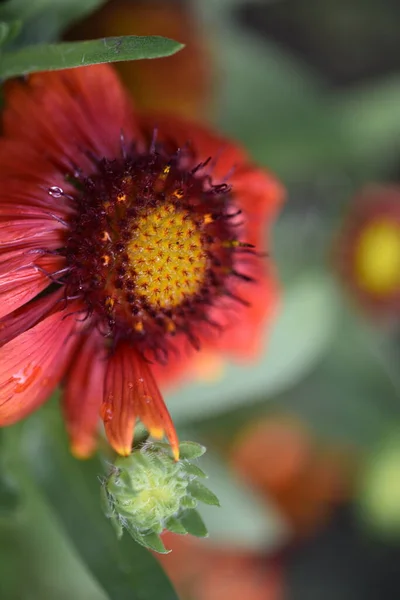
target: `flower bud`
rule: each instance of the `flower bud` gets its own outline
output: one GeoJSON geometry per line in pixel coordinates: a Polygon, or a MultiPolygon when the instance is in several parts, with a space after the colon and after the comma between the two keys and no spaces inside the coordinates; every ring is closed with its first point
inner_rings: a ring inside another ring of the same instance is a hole
{"type": "Polygon", "coordinates": [[[208,504],[219,506],[219,502],[215,495],[198,480],[206,478],[205,474],[192,460],[197,458],[205,452],[205,448],[193,442],[181,442],[180,447],[180,460],[175,462],[168,444],[160,443],[147,443],[127,457],[118,457],[102,487],[102,498],[106,516],[111,520],[120,538],[125,528],[138,543],[155,551],[163,553],[167,552],[159,535],[165,530],[180,534],[189,533],[198,537],[207,537],[207,530],[196,508],[198,501],[208,504]]]}

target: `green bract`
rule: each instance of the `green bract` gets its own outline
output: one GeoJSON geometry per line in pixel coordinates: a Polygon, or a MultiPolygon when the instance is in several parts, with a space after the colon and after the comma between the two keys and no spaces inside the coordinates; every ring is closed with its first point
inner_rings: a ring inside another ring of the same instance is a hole
{"type": "Polygon", "coordinates": [[[160,443],[145,444],[141,449],[135,451],[127,458],[118,457],[109,475],[103,482],[102,493],[104,512],[111,520],[119,538],[125,528],[137,542],[160,553],[168,552],[159,536],[165,530],[181,534],[189,533],[198,537],[207,537],[207,530],[199,514],[195,509],[199,501],[207,504],[219,506],[219,502],[216,496],[197,479],[206,477],[202,470],[190,461],[200,456],[205,452],[205,448],[193,442],[183,442],[180,446],[181,458],[178,462],[174,460],[168,445],[160,443]]]}

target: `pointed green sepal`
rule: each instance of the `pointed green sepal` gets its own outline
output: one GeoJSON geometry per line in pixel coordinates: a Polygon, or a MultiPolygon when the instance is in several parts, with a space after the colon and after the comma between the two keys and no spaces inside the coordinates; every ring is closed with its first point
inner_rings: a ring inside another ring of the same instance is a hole
{"type": "Polygon", "coordinates": [[[171,532],[176,534],[185,535],[188,533],[184,526],[183,525],[177,518],[173,517],[172,517],[166,521],[165,526],[167,530],[171,532]]]}
{"type": "Polygon", "coordinates": [[[196,537],[207,537],[208,533],[207,529],[200,515],[195,509],[190,509],[183,512],[179,519],[183,526],[184,526],[188,533],[196,537]]]}
{"type": "Polygon", "coordinates": [[[207,478],[207,475],[196,465],[185,460],[181,462],[181,469],[187,474],[193,477],[199,477],[205,479],[207,478]]]}
{"type": "Polygon", "coordinates": [[[195,480],[189,484],[187,489],[192,496],[199,501],[206,504],[216,506],[221,506],[219,500],[215,494],[205,486],[201,483],[195,480]]]}
{"type": "Polygon", "coordinates": [[[206,451],[205,447],[195,442],[185,441],[186,442],[181,442],[179,447],[180,453],[180,459],[186,459],[190,460],[201,457],[206,451]]]}

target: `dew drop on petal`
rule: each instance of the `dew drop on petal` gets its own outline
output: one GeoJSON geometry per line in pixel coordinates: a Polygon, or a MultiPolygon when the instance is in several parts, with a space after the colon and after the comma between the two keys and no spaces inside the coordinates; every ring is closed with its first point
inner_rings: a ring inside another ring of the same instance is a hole
{"type": "Polygon", "coordinates": [[[59,198],[63,196],[64,192],[63,189],[57,186],[53,186],[49,188],[48,192],[51,196],[55,198],[59,198]]]}
{"type": "Polygon", "coordinates": [[[113,410],[109,407],[103,411],[103,420],[106,424],[106,422],[110,422],[113,418],[113,410]]]}
{"type": "Polygon", "coordinates": [[[21,393],[25,391],[34,382],[41,372],[41,368],[37,365],[29,364],[25,368],[14,374],[12,378],[16,384],[14,388],[14,393],[21,393]]]}
{"type": "Polygon", "coordinates": [[[104,423],[106,423],[110,422],[113,418],[114,412],[112,407],[113,399],[114,399],[112,394],[110,394],[107,399],[108,400],[105,400],[101,408],[101,419],[102,417],[104,423]]]}

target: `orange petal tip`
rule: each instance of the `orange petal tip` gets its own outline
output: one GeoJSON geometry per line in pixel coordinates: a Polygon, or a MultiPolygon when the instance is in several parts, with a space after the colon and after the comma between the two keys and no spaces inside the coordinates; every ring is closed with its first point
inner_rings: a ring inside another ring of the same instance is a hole
{"type": "Polygon", "coordinates": [[[74,458],[81,460],[86,460],[90,458],[94,453],[96,445],[94,441],[87,442],[77,441],[73,441],[70,445],[70,451],[74,458]]]}
{"type": "Polygon", "coordinates": [[[157,427],[151,427],[149,430],[150,435],[155,438],[158,439],[162,439],[164,435],[164,429],[157,427]]]}
{"type": "Polygon", "coordinates": [[[130,456],[131,452],[132,452],[132,448],[127,446],[113,446],[114,450],[121,456],[127,457],[130,456]]]}
{"type": "Polygon", "coordinates": [[[179,445],[177,444],[173,444],[175,445],[171,445],[172,453],[175,461],[178,462],[180,457],[179,445]]]}

